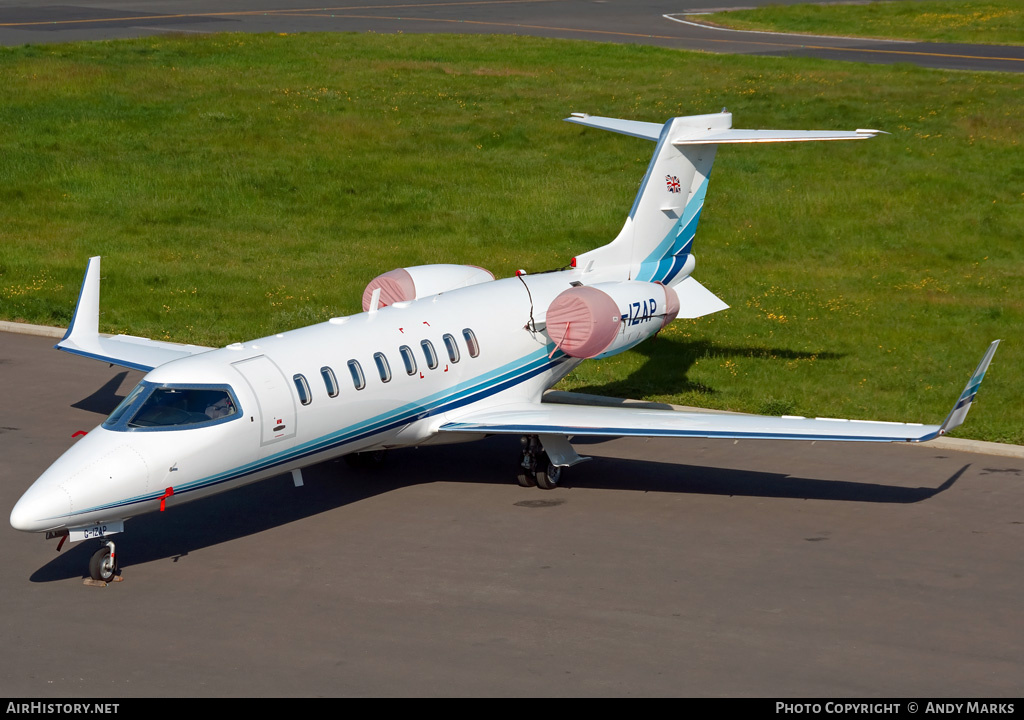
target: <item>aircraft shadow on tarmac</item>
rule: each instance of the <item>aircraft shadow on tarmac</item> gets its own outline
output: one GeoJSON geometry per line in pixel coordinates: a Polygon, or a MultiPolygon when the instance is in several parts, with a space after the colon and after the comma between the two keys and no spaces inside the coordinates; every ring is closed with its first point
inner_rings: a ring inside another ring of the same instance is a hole
{"type": "Polygon", "coordinates": [[[777,348],[731,346],[703,340],[688,342],[668,338],[656,337],[652,341],[641,344],[632,349],[633,353],[644,356],[646,360],[627,377],[604,385],[587,386],[575,388],[576,392],[623,398],[655,394],[695,392],[710,394],[716,393],[714,388],[689,380],[688,375],[695,362],[702,359],[756,359],[779,362],[814,358],[818,361],[836,360],[843,358],[845,354],[826,351],[810,352],[777,348]],[[665,378],[675,378],[670,385],[666,384],[665,378]]]}
{"type": "MultiPolygon", "coordinates": [[[[443,482],[499,484],[514,483],[513,463],[517,455],[518,438],[494,437],[474,443],[397,451],[380,466],[355,470],[341,459],[304,469],[304,487],[294,488],[289,475],[278,476],[202,500],[130,520],[126,526],[126,541],[118,546],[119,565],[123,568],[164,559],[181,557],[199,549],[231,541],[320,514],[384,493],[424,483],[443,482]]],[[[801,478],[775,473],[601,457],[570,469],[561,488],[550,492],[523,488],[523,500],[572,500],[568,491],[577,488],[883,503],[918,503],[950,488],[970,466],[966,465],[935,488],[801,478]]],[[[99,545],[87,541],[65,551],[31,575],[31,582],[49,582],[84,576],[89,557],[99,545]]]]}
{"type": "Polygon", "coordinates": [[[128,375],[128,371],[122,371],[115,375],[101,387],[89,396],[71,405],[74,408],[108,416],[127,395],[117,395],[118,390],[128,375]]]}

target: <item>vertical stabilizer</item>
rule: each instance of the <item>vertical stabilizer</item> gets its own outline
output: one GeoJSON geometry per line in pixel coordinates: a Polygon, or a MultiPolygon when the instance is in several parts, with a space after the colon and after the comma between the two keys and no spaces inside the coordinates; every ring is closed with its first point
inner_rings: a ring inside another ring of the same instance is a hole
{"type": "Polygon", "coordinates": [[[624,226],[612,243],[577,257],[577,266],[585,267],[592,261],[597,269],[622,268],[628,280],[659,281],[668,285],[681,280],[692,270],[693,262],[687,266],[716,150],[716,145],[689,145],[679,143],[689,138],[731,128],[732,114],[724,113],[673,118],[660,127],[656,137],[653,132],[658,126],[649,123],[613,124],[598,118],[569,118],[574,122],[656,140],[657,145],[624,226]]]}
{"type": "Polygon", "coordinates": [[[621,278],[674,285],[683,281],[694,269],[693,244],[708,185],[708,180],[718,144],[863,139],[873,137],[879,130],[835,131],[741,130],[732,129],[732,114],[724,111],[713,114],[676,117],[659,126],[652,123],[578,115],[566,119],[570,122],[656,141],[657,145],[626,222],[615,240],[609,244],[576,257],[576,266],[601,271],[602,280],[612,274],[621,278]]]}

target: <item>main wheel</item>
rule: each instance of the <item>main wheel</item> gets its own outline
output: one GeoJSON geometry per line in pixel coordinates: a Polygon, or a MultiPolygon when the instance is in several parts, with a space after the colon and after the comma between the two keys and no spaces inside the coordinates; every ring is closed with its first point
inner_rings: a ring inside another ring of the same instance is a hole
{"type": "Polygon", "coordinates": [[[536,485],[542,489],[549,490],[556,488],[559,483],[563,468],[553,465],[547,455],[545,454],[538,459],[538,468],[536,474],[536,485]]]}
{"type": "Polygon", "coordinates": [[[89,564],[89,571],[92,579],[104,582],[112,582],[116,574],[117,569],[116,556],[112,556],[110,546],[104,545],[92,555],[89,564]]]}
{"type": "Polygon", "coordinates": [[[518,484],[522,487],[528,488],[537,486],[537,481],[536,474],[520,465],[517,472],[517,478],[518,484]]]}

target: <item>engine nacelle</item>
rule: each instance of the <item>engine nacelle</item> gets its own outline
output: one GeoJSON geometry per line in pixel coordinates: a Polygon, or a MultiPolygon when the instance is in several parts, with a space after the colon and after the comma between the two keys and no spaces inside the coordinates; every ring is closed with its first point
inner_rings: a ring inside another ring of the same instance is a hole
{"type": "Polygon", "coordinates": [[[657,332],[677,316],[680,306],[678,296],[672,288],[656,283],[636,281],[625,281],[573,287],[559,294],[548,308],[546,315],[546,333],[560,350],[573,357],[593,358],[615,354],[623,351],[657,332]]]}
{"type": "Polygon", "coordinates": [[[399,302],[425,297],[494,280],[494,275],[485,269],[476,266],[448,264],[433,264],[396,269],[383,274],[372,280],[365,289],[362,298],[363,311],[369,310],[372,294],[377,288],[381,289],[378,307],[382,307],[399,302]]]}

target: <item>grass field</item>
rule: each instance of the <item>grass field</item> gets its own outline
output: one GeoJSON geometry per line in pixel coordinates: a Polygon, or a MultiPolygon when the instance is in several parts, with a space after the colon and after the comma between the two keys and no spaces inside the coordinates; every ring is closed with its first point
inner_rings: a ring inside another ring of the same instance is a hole
{"type": "Polygon", "coordinates": [[[701,18],[732,28],[829,35],[932,41],[936,42],[1013,45],[1024,45],[1024,0],[916,0],[912,2],[880,2],[849,4],[830,4],[780,5],[706,15],[701,18]]]}
{"type": "Polygon", "coordinates": [[[1020,145],[1024,123],[1022,77],[784,59],[703,55],[656,48],[508,37],[326,34],[193,36],[0,49],[0,199],[0,317],[56,325],[69,321],[87,256],[104,256],[101,330],[219,346],[358,311],[362,289],[373,276],[395,267],[433,262],[478,263],[501,276],[562,266],[575,254],[609,241],[622,225],[654,144],[560,122],[572,111],[654,121],[729,107],[738,127],[833,129],[877,127],[893,134],[861,143],[720,148],[695,247],[698,278],[733,308],[699,321],[679,321],[634,352],[585,364],[562,384],[563,388],[744,411],[940,422],[990,340],[1005,339],[961,436],[1024,443],[1024,369],[1020,329],[1024,320],[1024,164],[1020,145]]]}

